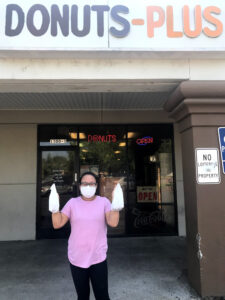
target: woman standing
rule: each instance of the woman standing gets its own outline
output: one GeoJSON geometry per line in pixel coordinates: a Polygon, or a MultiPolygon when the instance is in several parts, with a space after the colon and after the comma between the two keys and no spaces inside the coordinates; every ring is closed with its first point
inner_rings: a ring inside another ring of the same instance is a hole
{"type": "Polygon", "coordinates": [[[116,227],[119,222],[119,212],[123,207],[123,203],[118,204],[112,203],[105,197],[96,196],[96,191],[98,183],[97,178],[93,172],[85,172],[80,179],[80,188],[81,196],[69,200],[62,209],[61,212],[57,211],[52,213],[52,221],[54,229],[58,229],[62,227],[70,220],[71,226],[71,233],[68,242],[68,258],[75,288],[78,296],[78,300],[89,300],[90,290],[89,279],[91,282],[96,300],[109,300],[108,287],[107,251],[108,247],[107,242],[107,224],[112,227],[116,227]]]}

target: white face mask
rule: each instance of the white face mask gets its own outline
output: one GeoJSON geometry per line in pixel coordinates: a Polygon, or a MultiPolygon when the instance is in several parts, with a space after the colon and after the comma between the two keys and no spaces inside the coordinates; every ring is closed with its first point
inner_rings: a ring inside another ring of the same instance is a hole
{"type": "Polygon", "coordinates": [[[95,195],[97,187],[95,185],[94,187],[88,186],[81,186],[80,189],[82,195],[86,198],[91,198],[95,195]]]}

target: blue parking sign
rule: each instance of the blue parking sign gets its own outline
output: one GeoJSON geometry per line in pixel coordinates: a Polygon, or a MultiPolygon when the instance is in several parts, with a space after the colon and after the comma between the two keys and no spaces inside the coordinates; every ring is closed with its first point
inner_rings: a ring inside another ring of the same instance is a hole
{"type": "Polygon", "coordinates": [[[222,160],[223,172],[225,175],[225,127],[221,127],[219,128],[218,129],[219,140],[220,146],[221,158],[222,160]]]}

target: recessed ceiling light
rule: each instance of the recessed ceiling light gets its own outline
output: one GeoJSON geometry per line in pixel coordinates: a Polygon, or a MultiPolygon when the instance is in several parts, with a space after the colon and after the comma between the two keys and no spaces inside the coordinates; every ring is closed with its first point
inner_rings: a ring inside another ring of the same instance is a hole
{"type": "Polygon", "coordinates": [[[121,142],[120,144],[119,142],[119,147],[125,147],[126,146],[126,142],[121,142]]]}
{"type": "Polygon", "coordinates": [[[86,134],[84,133],[79,133],[79,137],[82,141],[82,139],[86,139],[86,134]]]}
{"type": "Polygon", "coordinates": [[[70,132],[69,134],[72,139],[77,139],[77,133],[75,132],[70,132]]]}

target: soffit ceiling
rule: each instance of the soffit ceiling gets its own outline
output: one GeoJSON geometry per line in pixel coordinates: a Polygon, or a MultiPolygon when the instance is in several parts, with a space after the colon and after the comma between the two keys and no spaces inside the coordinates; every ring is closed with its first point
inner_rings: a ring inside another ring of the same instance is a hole
{"type": "Polygon", "coordinates": [[[15,110],[97,110],[102,109],[106,110],[147,109],[157,110],[162,109],[164,104],[168,97],[168,94],[164,93],[110,93],[106,94],[96,93],[64,93],[26,94],[20,93],[18,94],[0,94],[0,109],[15,110]]]}
{"type": "Polygon", "coordinates": [[[148,85],[148,91],[146,91],[142,88],[138,87],[135,93],[135,86],[131,86],[131,92],[86,92],[37,92],[33,93],[27,92],[6,92],[0,93],[0,110],[147,110],[162,110],[165,103],[171,93],[179,84],[179,82],[172,82],[174,83],[166,84],[148,85]],[[140,90],[144,90],[144,92],[140,92],[140,90]]]}

